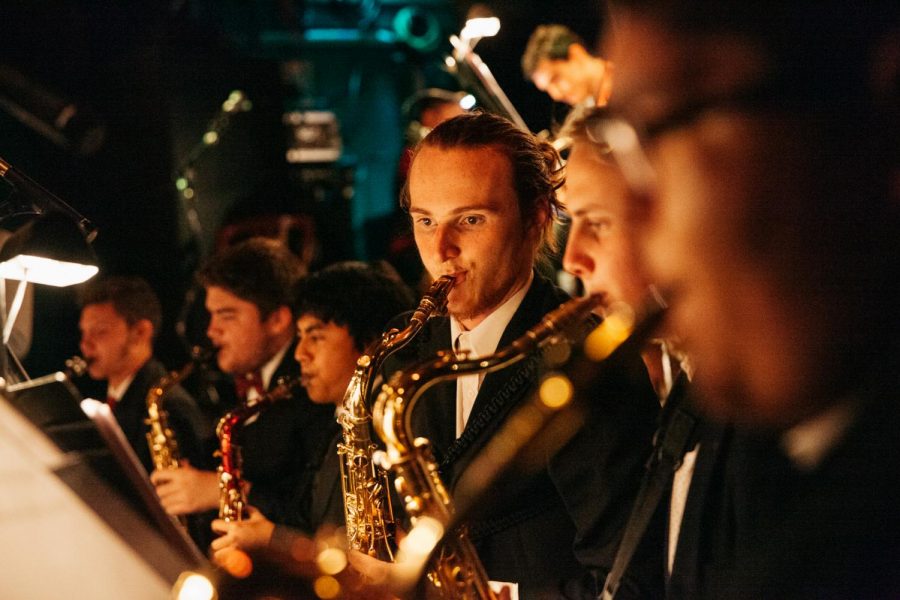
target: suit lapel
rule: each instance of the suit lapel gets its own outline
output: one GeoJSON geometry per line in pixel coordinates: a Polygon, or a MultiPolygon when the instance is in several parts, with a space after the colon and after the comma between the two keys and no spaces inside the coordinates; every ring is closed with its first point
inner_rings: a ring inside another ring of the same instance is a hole
{"type": "MultiPolygon", "coordinates": [[[[450,445],[444,458],[444,463],[453,463],[451,482],[455,482],[474,456],[476,450],[481,449],[489,438],[494,434],[513,408],[518,405],[533,387],[536,381],[541,362],[538,354],[533,353],[513,365],[499,371],[487,374],[480,388],[463,434],[450,445]]],[[[558,298],[551,294],[552,286],[536,274],[532,284],[501,336],[497,350],[501,350],[517,339],[538,322],[543,315],[559,305],[558,298]]],[[[455,382],[453,386],[454,416],[455,423],[455,382]]]]}
{"type": "MultiPolygon", "coordinates": [[[[415,434],[429,438],[436,457],[440,461],[449,447],[453,444],[456,437],[455,427],[456,419],[456,387],[455,380],[434,384],[420,401],[412,416],[413,430],[415,434]]],[[[438,351],[450,349],[450,323],[448,318],[431,319],[423,331],[419,334],[422,338],[417,345],[418,352],[416,358],[416,364],[426,360],[433,360],[438,351]]]]}

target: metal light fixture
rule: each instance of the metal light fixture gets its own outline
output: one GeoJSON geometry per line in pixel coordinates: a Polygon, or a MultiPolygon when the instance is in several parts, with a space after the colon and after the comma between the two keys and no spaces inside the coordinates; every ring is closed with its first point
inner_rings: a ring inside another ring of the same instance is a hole
{"type": "MultiPolygon", "coordinates": [[[[73,285],[87,280],[98,272],[97,258],[89,244],[96,235],[96,230],[90,222],[71,207],[0,158],[0,223],[7,229],[17,227],[0,248],[0,376],[4,385],[10,376],[9,359],[12,354],[9,342],[25,300],[27,283],[37,283],[60,287],[73,285]],[[17,281],[13,300],[7,313],[7,280],[17,281]]],[[[17,360],[23,377],[28,377],[17,360]]]]}
{"type": "Polygon", "coordinates": [[[97,258],[78,226],[67,216],[57,212],[49,212],[38,217],[15,232],[0,248],[0,278],[29,282],[60,287],[81,283],[98,273],[97,258]]]}

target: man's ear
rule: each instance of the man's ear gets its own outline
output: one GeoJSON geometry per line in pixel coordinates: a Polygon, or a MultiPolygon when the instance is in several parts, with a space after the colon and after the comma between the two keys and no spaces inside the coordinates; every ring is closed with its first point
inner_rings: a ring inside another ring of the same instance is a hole
{"type": "Polygon", "coordinates": [[[568,48],[568,60],[573,61],[578,61],[590,56],[590,55],[586,48],[582,45],[578,43],[571,43],[568,48]]]}
{"type": "Polygon", "coordinates": [[[537,203],[533,218],[533,225],[538,231],[542,232],[544,228],[551,218],[551,209],[549,201],[546,198],[537,203]]]}
{"type": "Polygon", "coordinates": [[[147,319],[140,319],[131,326],[131,330],[136,339],[142,342],[145,342],[152,345],[153,339],[154,329],[151,321],[147,319]]]}
{"type": "Polygon", "coordinates": [[[272,333],[276,335],[280,335],[287,329],[292,329],[296,326],[291,309],[283,304],[277,308],[268,315],[264,322],[265,326],[272,333]]]}

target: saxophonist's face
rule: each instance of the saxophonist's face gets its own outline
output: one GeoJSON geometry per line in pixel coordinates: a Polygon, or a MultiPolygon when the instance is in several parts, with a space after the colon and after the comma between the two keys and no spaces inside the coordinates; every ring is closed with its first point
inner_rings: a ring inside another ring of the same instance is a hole
{"type": "Polygon", "coordinates": [[[493,148],[442,148],[427,146],[420,150],[412,165],[409,178],[410,210],[416,243],[425,266],[431,276],[454,275],[457,282],[448,297],[448,311],[470,330],[525,284],[529,278],[539,239],[540,223],[523,223],[512,179],[512,169],[508,158],[493,148]]]}
{"type": "Polygon", "coordinates": [[[276,343],[280,332],[273,330],[273,318],[262,318],[257,306],[220,287],[211,286],[207,289],[206,306],[211,319],[206,333],[217,351],[217,360],[220,370],[233,375],[241,375],[259,368],[277,351],[276,343]]]}
{"type": "Polygon", "coordinates": [[[564,268],[581,279],[587,293],[605,295],[605,305],[615,302],[624,302],[635,308],[639,305],[647,291],[648,283],[640,265],[637,224],[640,207],[631,194],[626,183],[616,167],[602,160],[590,142],[578,141],[573,146],[566,167],[566,183],[564,189],[564,203],[571,222],[563,263],[564,268]]]}
{"type": "Polygon", "coordinates": [[[88,373],[93,380],[108,380],[114,385],[133,374],[141,365],[137,360],[136,346],[139,340],[138,325],[130,326],[116,310],[111,302],[88,304],[82,309],[79,325],[81,333],[80,349],[88,365],[88,373]]]}
{"type": "Polygon", "coordinates": [[[297,343],[294,356],[301,366],[302,376],[302,384],[313,402],[327,404],[340,404],[356,367],[356,361],[361,353],[356,347],[347,327],[324,321],[310,314],[300,316],[297,322],[297,343]]]}

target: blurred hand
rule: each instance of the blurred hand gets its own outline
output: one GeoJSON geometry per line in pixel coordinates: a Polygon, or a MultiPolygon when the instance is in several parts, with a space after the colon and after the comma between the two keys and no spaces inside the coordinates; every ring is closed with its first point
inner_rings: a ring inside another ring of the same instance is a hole
{"type": "Polygon", "coordinates": [[[161,503],[167,513],[177,516],[194,513],[217,508],[219,503],[218,475],[211,471],[201,471],[193,467],[185,460],[183,466],[176,469],[154,470],[150,477],[151,482],[155,487],[161,503]]]}
{"type": "Polygon", "coordinates": [[[214,520],[211,525],[213,531],[222,535],[211,542],[211,547],[214,562],[219,563],[229,553],[235,549],[247,551],[263,548],[269,545],[275,526],[274,522],[269,521],[256,507],[246,506],[247,515],[243,520],[228,522],[221,519],[214,520]]]}

